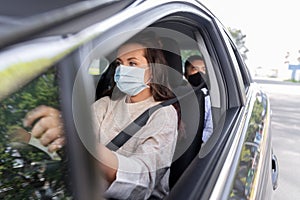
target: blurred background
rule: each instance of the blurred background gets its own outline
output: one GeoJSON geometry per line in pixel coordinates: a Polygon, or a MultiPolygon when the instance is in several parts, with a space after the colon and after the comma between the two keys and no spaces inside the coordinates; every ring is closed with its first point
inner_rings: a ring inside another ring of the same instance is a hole
{"type": "Polygon", "coordinates": [[[246,0],[242,1],[238,0],[229,0],[225,1],[209,0],[205,4],[213,11],[223,24],[231,33],[252,74],[253,78],[267,93],[270,99],[272,112],[272,123],[271,130],[272,134],[273,150],[278,157],[279,165],[279,186],[273,195],[273,199],[278,200],[290,200],[299,199],[300,195],[300,173],[299,169],[300,165],[300,127],[299,123],[300,119],[300,43],[299,8],[297,0],[262,0],[246,0]]]}
{"type": "Polygon", "coordinates": [[[214,0],[209,0],[206,4],[210,8],[211,8],[225,26],[231,29],[240,31],[244,37],[245,47],[241,49],[242,54],[246,50],[247,59],[246,62],[253,75],[260,76],[278,78],[282,80],[286,80],[293,79],[300,82],[300,69],[292,76],[293,70],[289,69],[289,65],[299,65],[300,61],[300,29],[298,20],[299,18],[299,8],[297,0],[278,0],[274,1],[270,0],[266,0],[262,1],[258,0],[245,1],[233,0],[222,1],[214,0]]]}

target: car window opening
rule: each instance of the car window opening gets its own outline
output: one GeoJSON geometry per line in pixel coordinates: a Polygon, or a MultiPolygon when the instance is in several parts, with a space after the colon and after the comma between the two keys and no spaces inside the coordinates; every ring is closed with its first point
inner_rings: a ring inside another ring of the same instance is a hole
{"type": "MultiPolygon", "coordinates": [[[[181,118],[184,128],[179,131],[182,132],[178,135],[184,135],[178,139],[171,169],[169,185],[170,185],[171,189],[187,167],[198,154],[203,143],[202,138],[204,126],[205,106],[205,94],[201,91],[194,95],[194,100],[184,99],[180,101],[181,113],[181,118]]],[[[170,66],[169,77],[170,85],[177,95],[182,95],[192,89],[184,75],[184,60],[182,58],[182,52],[185,52],[184,56],[186,60],[189,55],[196,54],[202,54],[197,50],[188,50],[182,51],[177,41],[172,38],[164,36],[161,40],[163,52],[169,68],[170,66]]],[[[116,68],[116,63],[112,62],[107,70],[100,78],[97,84],[96,95],[96,100],[97,100],[104,96],[111,96],[112,92],[111,88],[115,87],[115,83],[112,78],[116,68]]]]}

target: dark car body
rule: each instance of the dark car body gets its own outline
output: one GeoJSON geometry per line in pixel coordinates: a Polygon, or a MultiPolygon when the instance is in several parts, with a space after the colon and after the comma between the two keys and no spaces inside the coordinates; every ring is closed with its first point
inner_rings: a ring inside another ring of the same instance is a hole
{"type": "Polygon", "coordinates": [[[126,40],[145,29],[157,32],[161,37],[174,39],[178,43],[182,62],[193,53],[201,53],[205,59],[208,72],[208,85],[211,101],[214,129],[211,138],[202,145],[200,151],[178,179],[166,199],[270,199],[277,186],[278,168],[276,157],[272,152],[270,103],[267,96],[252,79],[248,69],[226,29],[212,13],[200,2],[191,0],[183,1],[171,0],[153,1],[149,0],[107,1],[49,1],[43,5],[37,1],[28,1],[28,5],[21,1],[9,1],[1,7],[0,62],[0,151],[0,199],[62,199],[66,198],[89,199],[102,199],[103,183],[98,179],[99,169],[94,165],[95,161],[93,157],[94,147],[93,138],[81,135],[92,128],[83,122],[90,121],[89,105],[94,101],[97,84],[103,71],[107,70],[106,62],[113,59],[112,52],[126,40]],[[58,159],[30,145],[23,139],[10,138],[21,130],[29,131],[23,127],[22,120],[28,111],[40,105],[54,106],[62,111],[67,141],[65,148],[60,152],[58,159]],[[98,63],[95,68],[91,65],[94,61],[98,63]]]}

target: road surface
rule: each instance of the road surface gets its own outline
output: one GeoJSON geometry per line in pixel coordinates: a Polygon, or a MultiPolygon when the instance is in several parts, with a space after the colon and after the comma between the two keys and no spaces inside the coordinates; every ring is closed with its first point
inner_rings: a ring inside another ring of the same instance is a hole
{"type": "Polygon", "coordinates": [[[273,200],[291,200],[300,199],[300,84],[278,81],[269,79],[267,80],[262,80],[256,79],[255,81],[259,83],[264,90],[268,93],[270,99],[272,112],[272,137],[274,153],[276,154],[279,162],[279,177],[278,188],[273,195],[273,200]]]}

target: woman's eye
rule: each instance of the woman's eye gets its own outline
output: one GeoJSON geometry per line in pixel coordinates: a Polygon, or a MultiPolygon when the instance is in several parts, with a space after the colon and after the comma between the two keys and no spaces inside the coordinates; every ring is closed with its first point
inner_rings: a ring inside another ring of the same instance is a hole
{"type": "Polygon", "coordinates": [[[121,64],[121,62],[117,61],[115,62],[116,66],[120,66],[121,64]]]}
{"type": "Polygon", "coordinates": [[[129,62],[129,66],[137,66],[137,63],[133,62],[129,62]]]}

